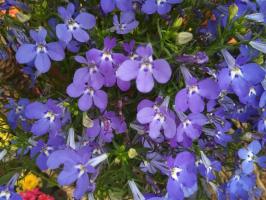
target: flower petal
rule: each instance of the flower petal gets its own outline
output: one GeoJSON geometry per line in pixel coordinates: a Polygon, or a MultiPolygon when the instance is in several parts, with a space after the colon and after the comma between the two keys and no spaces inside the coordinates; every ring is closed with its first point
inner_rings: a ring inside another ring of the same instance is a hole
{"type": "Polygon", "coordinates": [[[36,54],[36,46],[32,44],[23,44],[23,45],[19,47],[16,53],[16,59],[18,63],[23,64],[28,63],[32,61],[33,61],[36,56],[37,52],[36,54]]]}
{"type": "Polygon", "coordinates": [[[178,112],[185,112],[188,108],[188,100],[187,89],[185,88],[183,89],[182,89],[176,94],[175,99],[175,110],[178,112]]]}
{"type": "Polygon", "coordinates": [[[87,42],[90,38],[88,33],[84,30],[80,28],[78,28],[73,31],[73,36],[77,41],[82,42],[87,42]]]}
{"type": "Polygon", "coordinates": [[[88,94],[84,94],[79,98],[78,103],[78,105],[79,109],[83,111],[87,111],[91,108],[92,104],[92,97],[88,94]]]}
{"type": "Polygon", "coordinates": [[[49,120],[48,120],[44,118],[40,119],[33,124],[31,130],[32,133],[38,136],[39,136],[43,135],[49,131],[49,120]]]}
{"type": "Polygon", "coordinates": [[[68,29],[66,24],[58,24],[56,27],[56,34],[59,40],[66,42],[64,43],[68,43],[70,42],[72,38],[72,34],[68,29]]]}
{"type": "Polygon", "coordinates": [[[25,110],[25,114],[28,119],[37,119],[42,118],[45,113],[46,111],[47,113],[47,107],[43,104],[39,102],[34,102],[32,103],[27,106],[26,106],[25,110]]]}
{"type": "Polygon", "coordinates": [[[169,81],[171,77],[172,72],[171,69],[171,68],[167,61],[163,59],[158,59],[153,62],[154,67],[153,70],[153,75],[156,80],[160,83],[165,83],[169,81]]]}
{"type": "Polygon", "coordinates": [[[96,23],[96,20],[94,16],[88,13],[82,12],[84,13],[80,13],[75,19],[79,24],[82,28],[86,29],[90,29],[94,27],[96,23]]]}
{"type": "Polygon", "coordinates": [[[149,123],[153,120],[155,113],[154,109],[150,107],[144,107],[144,108],[139,111],[138,111],[137,115],[137,119],[141,124],[145,124],[149,123]]]}
{"type": "Polygon", "coordinates": [[[130,60],[126,60],[126,61],[122,63],[119,67],[116,72],[116,76],[120,79],[124,81],[128,81],[132,80],[136,78],[139,70],[139,63],[138,61],[130,60]]]}
{"type": "Polygon", "coordinates": [[[54,42],[47,44],[47,48],[48,54],[51,59],[55,61],[61,61],[65,58],[65,54],[63,49],[61,45],[57,42],[54,42]]]}
{"type": "Polygon", "coordinates": [[[95,91],[93,98],[93,99],[95,106],[102,110],[103,110],[107,107],[108,97],[106,93],[105,92],[101,90],[96,90],[98,91],[95,91]]]}
{"type": "Polygon", "coordinates": [[[38,53],[35,60],[34,64],[36,68],[37,68],[39,72],[44,73],[45,73],[49,70],[51,66],[51,62],[50,59],[46,53],[38,53]]]}
{"type": "Polygon", "coordinates": [[[146,72],[142,70],[139,70],[137,77],[136,84],[137,82],[137,89],[141,92],[146,93],[150,92],[153,88],[154,86],[154,82],[153,78],[152,73],[148,71],[146,72]]]}

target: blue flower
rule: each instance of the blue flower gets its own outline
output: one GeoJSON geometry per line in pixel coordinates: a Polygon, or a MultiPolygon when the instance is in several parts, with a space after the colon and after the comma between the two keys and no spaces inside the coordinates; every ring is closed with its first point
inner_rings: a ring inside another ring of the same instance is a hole
{"type": "Polygon", "coordinates": [[[239,157],[244,160],[242,163],[242,169],[244,173],[249,174],[253,172],[254,167],[254,163],[259,163],[257,164],[263,168],[266,168],[266,156],[262,156],[258,157],[257,155],[260,151],[261,149],[261,145],[259,141],[255,140],[253,142],[249,144],[247,148],[245,148],[239,149],[238,154],[239,157]]]}
{"type": "Polygon", "coordinates": [[[131,11],[133,8],[132,4],[132,0],[101,0],[100,3],[102,9],[104,13],[108,13],[113,11],[115,8],[116,7],[121,11],[131,11]]]}
{"type": "Polygon", "coordinates": [[[167,14],[171,9],[174,4],[180,3],[183,1],[181,0],[145,0],[145,2],[143,4],[141,9],[142,11],[143,12],[147,14],[152,14],[156,12],[158,12],[158,14],[163,15],[167,14]]]}
{"type": "Polygon", "coordinates": [[[32,125],[31,132],[34,134],[38,136],[43,135],[48,132],[54,134],[59,132],[61,128],[62,124],[62,119],[63,111],[61,107],[56,104],[58,103],[52,100],[48,100],[45,104],[39,102],[35,102],[28,105],[25,110],[25,116],[29,119],[37,119],[37,121],[32,125]]]}
{"type": "Polygon", "coordinates": [[[89,36],[87,32],[84,30],[88,30],[91,29],[95,26],[96,22],[96,20],[94,16],[88,13],[84,12],[83,12],[79,14],[74,18],[73,17],[75,10],[74,4],[70,3],[67,6],[67,8],[61,7],[58,8],[58,12],[60,16],[64,22],[63,24],[58,24],[56,27],[56,34],[58,38],[66,43],[69,43],[72,39],[73,36],[77,41],[82,42],[86,42],[89,40],[89,36]]]}
{"type": "Polygon", "coordinates": [[[113,18],[113,22],[114,26],[111,29],[111,30],[116,31],[117,34],[126,34],[130,32],[136,28],[138,25],[139,23],[136,19],[135,21],[135,16],[134,12],[122,12],[120,15],[120,20],[119,20],[117,15],[116,14],[113,18]]]}
{"type": "Polygon", "coordinates": [[[60,61],[64,59],[65,55],[64,51],[60,44],[58,42],[46,43],[45,39],[47,34],[47,31],[43,28],[39,28],[41,29],[37,32],[32,30],[30,32],[31,37],[35,42],[35,44],[22,44],[17,51],[16,56],[16,60],[21,64],[25,64],[29,63],[33,61],[34,62],[34,66],[37,68],[39,72],[44,73],[48,71],[50,69],[51,63],[50,59],[54,60],[55,61],[60,61]]]}
{"type": "Polygon", "coordinates": [[[29,130],[30,127],[25,116],[25,107],[31,102],[27,99],[22,98],[17,102],[16,103],[14,99],[9,99],[9,103],[5,105],[5,109],[6,107],[9,111],[7,115],[7,120],[11,128],[14,129],[20,124],[24,130],[29,130]]]}
{"type": "Polygon", "coordinates": [[[254,85],[259,83],[264,79],[265,73],[264,71],[258,64],[254,63],[250,63],[242,65],[235,60],[231,54],[226,50],[225,49],[221,51],[228,67],[229,68],[224,68],[219,72],[218,77],[218,82],[221,89],[225,90],[229,88],[229,86],[231,86],[234,92],[240,97],[242,97],[247,96],[249,91],[250,85],[254,85]]]}
{"type": "Polygon", "coordinates": [[[73,196],[77,199],[81,199],[84,194],[89,191],[90,185],[90,179],[88,174],[92,174],[96,172],[95,167],[102,162],[107,159],[107,154],[103,154],[97,157],[90,159],[90,154],[86,147],[85,149],[80,149],[79,151],[75,151],[70,149],[60,150],[54,152],[48,157],[47,165],[49,169],[54,169],[59,168],[60,165],[64,165],[63,169],[58,176],[57,180],[60,185],[70,185],[76,181],[76,188],[73,196]]]}

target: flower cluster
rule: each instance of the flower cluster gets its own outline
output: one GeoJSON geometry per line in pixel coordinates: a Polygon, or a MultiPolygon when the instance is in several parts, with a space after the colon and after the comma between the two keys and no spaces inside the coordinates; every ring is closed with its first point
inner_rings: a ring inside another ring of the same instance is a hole
{"type": "MultiPolygon", "coordinates": [[[[33,81],[32,87],[39,90],[38,97],[14,99],[10,98],[8,103],[3,107],[12,133],[16,135],[16,139],[11,139],[11,143],[17,145],[16,154],[6,158],[8,150],[1,147],[0,160],[6,161],[15,158],[27,158],[26,164],[22,161],[24,168],[31,160],[37,166],[35,170],[58,187],[73,187],[72,199],[82,199],[86,195],[89,200],[103,199],[107,196],[114,196],[114,199],[129,199],[132,192],[134,200],[180,200],[188,198],[208,199],[214,193],[219,200],[232,199],[263,199],[263,192],[259,184],[258,172],[262,172],[266,165],[265,145],[266,141],[266,89],[265,78],[266,72],[264,58],[266,51],[266,44],[262,36],[265,31],[265,11],[266,1],[237,1],[225,4],[210,2],[191,1],[193,6],[182,0],[101,0],[97,5],[94,1],[69,3],[64,7],[60,5],[57,10],[58,18],[51,18],[47,26],[29,31],[30,37],[22,41],[16,51],[16,61],[24,66],[23,70],[33,81]],[[124,190],[127,183],[131,192],[124,190]],[[59,66],[52,61],[61,61],[59,66]]],[[[35,187],[38,182],[30,175],[16,185],[16,177],[12,178],[7,184],[0,186],[0,199],[24,199],[53,200],[54,197],[44,194],[35,187]],[[24,191],[17,194],[15,189],[20,186],[24,191]]],[[[14,37],[18,38],[18,32],[13,29],[14,37]]]]}

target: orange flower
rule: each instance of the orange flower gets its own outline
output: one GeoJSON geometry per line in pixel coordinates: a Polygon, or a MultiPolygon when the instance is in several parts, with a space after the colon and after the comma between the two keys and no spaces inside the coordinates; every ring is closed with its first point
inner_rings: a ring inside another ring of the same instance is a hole
{"type": "Polygon", "coordinates": [[[228,44],[233,45],[237,44],[237,40],[233,37],[231,38],[227,41],[228,44]]]}

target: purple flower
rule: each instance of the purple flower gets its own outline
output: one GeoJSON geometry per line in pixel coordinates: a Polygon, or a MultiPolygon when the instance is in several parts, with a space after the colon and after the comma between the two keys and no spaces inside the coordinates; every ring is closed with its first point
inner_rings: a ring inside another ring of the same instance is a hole
{"type": "Polygon", "coordinates": [[[47,34],[47,31],[43,28],[41,28],[38,32],[31,30],[30,33],[31,38],[35,41],[35,44],[22,44],[19,48],[16,53],[16,60],[21,64],[26,64],[32,62],[34,62],[34,66],[38,69],[39,72],[44,73],[48,71],[50,69],[51,63],[50,59],[51,59],[55,61],[59,61],[63,60],[65,56],[64,51],[60,44],[58,42],[46,43],[45,39],[47,34]]]}
{"type": "Polygon", "coordinates": [[[105,81],[103,74],[101,73],[97,64],[97,61],[93,53],[94,52],[90,50],[86,52],[86,56],[85,58],[81,56],[76,56],[75,59],[78,62],[84,65],[84,67],[80,68],[75,72],[73,80],[73,83],[78,84],[83,80],[84,81],[85,81],[89,79],[93,87],[101,89],[100,88],[104,85],[105,81]]]}
{"type": "Polygon", "coordinates": [[[242,169],[244,173],[249,174],[253,172],[254,167],[254,163],[258,163],[260,167],[265,168],[266,168],[266,156],[262,156],[258,157],[257,155],[260,151],[262,147],[261,146],[260,142],[256,140],[255,140],[249,144],[247,148],[245,148],[239,149],[238,154],[239,157],[244,160],[242,163],[242,169]]]}
{"type": "Polygon", "coordinates": [[[107,141],[107,143],[111,142],[114,135],[112,134],[115,132],[119,134],[125,132],[127,128],[126,125],[125,121],[121,118],[122,117],[117,115],[113,112],[105,112],[104,114],[97,119],[93,120],[93,127],[89,128],[88,128],[86,132],[88,137],[93,138],[99,137],[98,138],[101,144],[102,140],[105,144],[107,141]]]}
{"type": "Polygon", "coordinates": [[[14,0],[6,0],[4,1],[0,1],[3,3],[0,3],[0,10],[7,10],[14,6],[21,9],[25,11],[28,11],[29,8],[28,7],[26,4],[20,1],[14,0]]]}
{"type": "Polygon", "coordinates": [[[259,5],[259,12],[257,12],[250,14],[249,14],[244,17],[250,20],[254,20],[253,21],[266,23],[266,12],[265,10],[266,6],[266,2],[262,0],[261,1],[257,1],[257,2],[259,5]]]}
{"type": "Polygon", "coordinates": [[[116,7],[121,11],[131,11],[133,9],[132,4],[132,0],[101,0],[100,3],[101,7],[104,12],[104,13],[108,13],[113,11],[115,8],[116,7]]]}
{"type": "Polygon", "coordinates": [[[198,168],[201,175],[205,177],[207,177],[206,178],[208,182],[213,180],[217,177],[215,177],[215,172],[217,172],[221,171],[222,167],[220,162],[215,160],[210,160],[201,150],[201,159],[198,164],[198,168]]]}
{"type": "Polygon", "coordinates": [[[5,109],[6,107],[9,111],[7,115],[7,120],[11,128],[14,129],[18,126],[19,122],[21,124],[23,129],[25,130],[29,130],[29,128],[30,128],[25,116],[25,107],[30,103],[28,99],[21,98],[18,102],[15,102],[14,99],[9,99],[9,103],[5,105],[5,109]]]}
{"type": "Polygon", "coordinates": [[[253,106],[254,108],[258,108],[259,106],[259,104],[260,98],[264,90],[262,86],[260,85],[262,84],[257,84],[259,85],[251,86],[250,85],[249,90],[247,95],[243,97],[239,97],[240,102],[244,103],[244,104],[253,106]]]}
{"type": "Polygon", "coordinates": [[[153,89],[154,85],[154,78],[160,83],[165,83],[169,81],[171,76],[172,72],[171,68],[167,61],[163,59],[159,59],[153,60],[152,53],[153,55],[153,50],[150,44],[149,44],[145,46],[141,46],[137,48],[136,53],[140,56],[141,60],[132,60],[132,59],[124,61],[118,69],[117,72],[117,77],[124,81],[130,81],[134,79],[136,79],[137,88],[140,92],[147,93],[151,91],[153,89]]]}
{"type": "Polygon", "coordinates": [[[224,146],[222,147],[226,147],[228,142],[232,142],[232,136],[228,134],[225,134],[223,130],[214,129],[204,128],[202,130],[205,134],[213,137],[215,142],[218,144],[224,146]]]}
{"type": "Polygon", "coordinates": [[[203,99],[203,97],[209,99],[216,99],[220,93],[219,88],[217,84],[213,79],[207,78],[201,81],[197,81],[197,79],[192,76],[186,67],[182,66],[181,65],[181,70],[183,74],[185,80],[186,86],[186,88],[182,89],[176,94],[175,101],[175,110],[178,112],[185,112],[188,108],[194,113],[202,112],[204,109],[205,105],[203,99]]]}
{"type": "Polygon", "coordinates": [[[198,64],[204,64],[208,62],[209,60],[209,59],[208,55],[204,52],[198,52],[194,55],[189,55],[185,54],[177,57],[176,60],[179,62],[183,63],[198,64]]]}
{"type": "Polygon", "coordinates": [[[59,150],[52,153],[48,158],[47,165],[49,169],[55,169],[62,165],[63,163],[64,167],[60,173],[57,178],[58,183],[63,186],[64,185],[70,185],[76,181],[76,188],[73,194],[74,198],[81,199],[84,194],[89,190],[90,180],[88,174],[92,174],[96,172],[95,167],[107,158],[107,154],[103,154],[97,157],[90,159],[90,153],[83,150],[77,151],[67,149],[63,150],[59,150]]]}
{"type": "Polygon", "coordinates": [[[79,14],[74,18],[73,17],[75,10],[74,4],[70,3],[67,6],[67,8],[61,7],[58,8],[58,12],[60,16],[64,22],[64,24],[58,24],[56,27],[56,34],[58,38],[66,43],[69,43],[72,39],[73,36],[77,41],[82,42],[86,42],[89,40],[89,36],[87,32],[84,30],[88,30],[91,29],[95,26],[96,22],[96,20],[94,16],[88,13],[84,12],[83,12],[79,14]]]}
{"type": "Polygon", "coordinates": [[[162,156],[159,153],[155,152],[149,152],[146,154],[146,158],[142,163],[141,161],[140,168],[142,172],[146,173],[154,174],[158,171],[156,170],[160,170],[162,173],[167,174],[167,167],[162,156]]]}
{"type": "Polygon", "coordinates": [[[116,14],[113,18],[113,22],[114,26],[111,29],[111,30],[116,31],[117,34],[126,34],[130,32],[136,28],[138,26],[139,22],[136,20],[135,19],[135,13],[131,11],[129,12],[122,12],[120,15],[120,22],[117,15],[116,14]]]}
{"type": "Polygon", "coordinates": [[[39,140],[35,146],[31,149],[31,153],[30,154],[32,158],[36,157],[36,164],[39,168],[40,170],[44,170],[48,169],[47,164],[47,160],[52,151],[55,151],[61,144],[62,146],[64,141],[62,137],[57,136],[55,137],[50,137],[47,143],[47,145],[43,140],[39,140]]]}
{"type": "Polygon", "coordinates": [[[106,37],[104,40],[104,48],[103,50],[93,49],[90,50],[91,54],[92,55],[94,60],[96,60],[99,67],[100,72],[104,75],[105,81],[105,86],[108,87],[112,87],[116,82],[116,73],[115,75],[116,67],[120,65],[119,64],[125,60],[125,56],[123,54],[117,53],[113,53],[112,50],[116,45],[116,39],[114,38],[106,37]]]}
{"type": "Polygon", "coordinates": [[[254,190],[255,188],[256,190],[256,175],[254,174],[249,175],[242,173],[241,174],[238,170],[237,173],[228,181],[226,189],[230,199],[254,199],[256,198],[252,198],[254,190]]]}
{"type": "Polygon", "coordinates": [[[161,133],[161,130],[163,130],[165,136],[169,139],[175,137],[176,127],[175,119],[166,106],[162,104],[163,105],[152,104],[154,105],[144,105],[141,109],[139,104],[139,109],[137,115],[137,120],[142,124],[149,124],[149,136],[153,139],[155,139],[159,137],[161,133]]]}
{"type": "Polygon", "coordinates": [[[192,194],[198,189],[194,187],[197,186],[197,179],[195,163],[195,158],[193,154],[185,151],[178,154],[177,155],[175,159],[171,158],[170,157],[168,161],[169,169],[169,176],[167,186],[168,197],[172,200],[181,200],[191,195],[190,193],[186,194],[186,190],[192,189],[191,192],[192,194]]]}
{"type": "Polygon", "coordinates": [[[67,88],[67,93],[70,97],[77,98],[79,97],[78,104],[79,109],[83,111],[87,111],[94,105],[100,109],[103,110],[106,108],[108,100],[108,96],[107,95],[104,91],[100,90],[101,85],[97,84],[93,84],[89,77],[87,76],[88,77],[83,77],[83,81],[81,78],[79,81],[71,83],[67,88]]]}
{"type": "Polygon", "coordinates": [[[17,181],[19,174],[17,173],[15,173],[11,179],[10,179],[6,185],[0,185],[0,200],[22,200],[22,199],[19,194],[16,193],[15,189],[15,185],[17,181]]]}
{"type": "Polygon", "coordinates": [[[183,140],[187,138],[193,141],[194,140],[200,137],[202,131],[202,127],[209,121],[207,119],[203,114],[199,113],[192,113],[187,116],[183,113],[180,113],[179,111],[178,116],[181,122],[177,128],[176,134],[176,138],[177,142],[183,142],[183,140]]]}
{"type": "Polygon", "coordinates": [[[36,120],[32,126],[31,131],[34,134],[38,136],[43,135],[48,132],[55,134],[56,133],[61,130],[62,120],[61,122],[63,112],[61,107],[58,106],[56,101],[52,100],[48,100],[45,104],[39,102],[35,102],[28,105],[27,106],[25,110],[25,116],[29,119],[36,119],[36,120]]]}
{"type": "Polygon", "coordinates": [[[141,9],[142,11],[143,12],[147,14],[152,14],[156,12],[158,12],[158,14],[163,15],[167,14],[171,9],[174,4],[180,3],[183,1],[181,0],[145,0],[145,2],[143,4],[141,9]]]}
{"type": "Polygon", "coordinates": [[[254,85],[259,83],[264,79],[265,73],[263,69],[257,64],[256,63],[252,63],[241,65],[238,62],[238,60],[235,60],[230,53],[226,50],[222,50],[222,53],[225,59],[228,68],[224,68],[219,72],[218,77],[218,82],[221,89],[225,90],[229,88],[229,86],[232,86],[233,91],[240,97],[247,96],[247,95],[249,91],[250,85],[254,85]]]}

